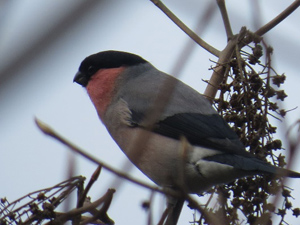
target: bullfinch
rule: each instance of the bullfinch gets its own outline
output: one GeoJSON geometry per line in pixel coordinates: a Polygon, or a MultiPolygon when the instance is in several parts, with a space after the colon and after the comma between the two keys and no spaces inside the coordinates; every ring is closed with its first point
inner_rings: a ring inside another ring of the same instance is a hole
{"type": "Polygon", "coordinates": [[[75,77],[74,81],[86,88],[87,92],[97,111],[99,118],[106,127],[111,136],[122,150],[133,163],[137,167],[154,182],[161,187],[174,189],[183,188],[186,192],[199,194],[215,185],[230,182],[237,178],[259,174],[272,174],[280,176],[300,177],[300,173],[277,167],[257,158],[245,150],[244,146],[239,139],[237,135],[211,105],[205,97],[187,85],[173,77],[158,70],[146,60],[139,56],[131,53],[110,50],[91,55],[83,60],[75,77]],[[156,108],[160,109],[156,116],[152,117],[156,108]],[[144,140],[139,142],[138,138],[144,140]]]}

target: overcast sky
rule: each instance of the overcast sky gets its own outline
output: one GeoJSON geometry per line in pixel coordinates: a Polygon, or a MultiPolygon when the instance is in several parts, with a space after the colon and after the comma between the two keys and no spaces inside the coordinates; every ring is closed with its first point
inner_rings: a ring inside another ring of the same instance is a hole
{"type": "MultiPolygon", "coordinates": [[[[109,1],[91,1],[84,3],[79,0],[52,1],[22,0],[0,1],[0,150],[1,180],[0,197],[6,196],[10,201],[35,190],[48,187],[60,182],[68,177],[68,162],[71,154],[66,148],[54,140],[42,134],[35,125],[33,119],[37,117],[48,124],[65,137],[106,163],[120,170],[128,160],[118,148],[99,120],[92,104],[83,88],[72,82],[80,63],[86,56],[100,51],[112,49],[126,51],[138,54],[149,61],[160,70],[170,73],[186,44],[190,42],[188,37],[177,27],[157,8],[148,0],[109,1]]],[[[298,10],[266,35],[266,39],[274,48],[273,64],[278,73],[286,73],[287,81],[283,87],[288,96],[284,104],[285,108],[290,109],[299,106],[299,91],[300,77],[298,73],[300,45],[300,31],[299,26],[300,16],[298,10]]],[[[108,215],[118,224],[128,221],[132,224],[146,224],[146,214],[141,207],[141,202],[149,198],[150,192],[127,182],[118,187],[108,215]]],[[[211,72],[208,68],[213,65],[211,61],[217,59],[196,45],[194,51],[179,78],[202,93],[206,86],[202,79],[209,79],[211,72]]],[[[190,27],[194,29],[199,19],[207,9],[210,0],[169,0],[163,2],[190,27]]],[[[257,30],[253,20],[253,11],[249,4],[254,1],[227,0],[227,4],[234,34],[238,33],[242,25],[252,30],[257,30]]],[[[216,9],[214,15],[201,32],[201,37],[220,50],[225,47],[226,37],[218,9],[216,9]]],[[[262,24],[267,23],[293,1],[265,0],[259,2],[261,11],[260,15],[262,24]]],[[[102,195],[116,180],[115,176],[103,170],[98,181],[89,193],[94,200],[102,195]]],[[[76,165],[75,174],[89,177],[98,166],[77,156],[75,156],[76,165]]],[[[192,219],[192,211],[185,206],[179,224],[188,224],[192,219]]],[[[288,124],[299,119],[300,110],[297,108],[288,114],[287,119],[288,124]]],[[[134,177],[152,184],[150,180],[133,167],[130,172],[134,177]]],[[[156,207],[156,212],[164,208],[164,201],[157,199],[160,206],[156,207]]],[[[299,189],[292,192],[299,202],[300,196],[299,189]]],[[[300,179],[290,183],[295,187],[300,186],[300,179]]],[[[288,222],[295,225],[297,220],[293,216],[288,222]]],[[[294,168],[300,172],[300,166],[295,163],[294,168]]],[[[280,137],[284,137],[284,132],[279,132],[280,137]]],[[[155,213],[156,223],[159,214],[155,213]]]]}

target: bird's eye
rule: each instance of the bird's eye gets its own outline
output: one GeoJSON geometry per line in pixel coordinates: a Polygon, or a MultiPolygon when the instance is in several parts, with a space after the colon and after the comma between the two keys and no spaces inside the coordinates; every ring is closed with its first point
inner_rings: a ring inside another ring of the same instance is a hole
{"type": "Polygon", "coordinates": [[[96,68],[93,66],[89,66],[87,71],[88,71],[89,74],[94,74],[96,72],[96,68]]]}

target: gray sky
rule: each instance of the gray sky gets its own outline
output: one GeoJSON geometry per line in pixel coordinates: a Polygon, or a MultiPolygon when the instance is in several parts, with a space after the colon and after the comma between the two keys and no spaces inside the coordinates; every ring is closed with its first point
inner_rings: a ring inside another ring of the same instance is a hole
{"type": "MultiPolygon", "coordinates": [[[[20,1],[13,0],[0,3],[0,120],[0,163],[2,170],[0,174],[1,186],[0,198],[5,196],[11,201],[32,191],[51,186],[67,178],[69,152],[66,148],[52,139],[43,135],[36,127],[33,120],[35,116],[47,123],[66,138],[115,168],[121,169],[127,159],[112,140],[99,120],[93,106],[84,90],[72,81],[81,61],[88,55],[101,51],[111,49],[126,51],[138,54],[149,61],[160,70],[170,73],[189,38],[178,28],[157,8],[149,1],[134,0],[124,1],[91,1],[86,5],[79,0],[51,1],[27,0],[20,1]],[[35,49],[36,43],[41,37],[44,41],[35,49]],[[68,15],[73,11],[77,12],[72,16],[68,15]],[[70,19],[62,23],[66,16],[70,19]],[[17,59],[26,52],[25,57],[17,59]],[[54,29],[58,24],[60,29],[54,29]]],[[[289,109],[299,106],[299,90],[300,77],[298,73],[300,38],[299,19],[299,10],[266,35],[266,39],[274,48],[273,64],[278,73],[286,72],[287,78],[284,88],[289,97],[284,103],[285,108],[289,109]]],[[[122,221],[129,221],[133,224],[145,224],[147,216],[141,207],[141,202],[149,198],[151,193],[125,181],[117,191],[108,215],[118,224],[122,221]]],[[[206,86],[202,79],[208,79],[211,73],[208,69],[212,64],[208,59],[217,59],[196,45],[191,58],[180,75],[180,79],[202,93],[206,86]]],[[[168,0],[163,2],[191,28],[195,28],[198,19],[207,8],[208,0],[192,0],[182,1],[168,0]]],[[[250,1],[228,0],[227,5],[234,33],[239,32],[241,25],[255,31],[250,1]]],[[[226,45],[226,38],[219,12],[216,10],[213,18],[207,24],[200,36],[220,50],[226,45]]],[[[265,24],[293,1],[265,0],[259,2],[261,7],[261,22],[265,24]]],[[[99,179],[90,192],[92,199],[99,197],[115,182],[116,177],[103,170],[99,179]]],[[[76,173],[89,177],[97,167],[91,162],[76,156],[76,173]]],[[[180,224],[186,224],[192,220],[192,211],[185,207],[180,218],[180,224]]],[[[298,108],[288,114],[287,119],[289,124],[299,119],[300,109],[298,108]]],[[[139,179],[151,183],[149,179],[132,166],[130,173],[139,179]]],[[[164,201],[158,197],[155,217],[157,222],[159,213],[164,207],[164,201]]],[[[295,180],[292,184],[295,188],[300,185],[299,180],[295,180]]],[[[297,190],[292,193],[299,200],[300,194],[297,190]]],[[[294,216],[288,221],[292,224],[296,224],[296,220],[294,216]]],[[[295,164],[294,169],[300,171],[300,167],[295,164]]],[[[284,136],[284,132],[279,132],[279,138],[284,136]]]]}

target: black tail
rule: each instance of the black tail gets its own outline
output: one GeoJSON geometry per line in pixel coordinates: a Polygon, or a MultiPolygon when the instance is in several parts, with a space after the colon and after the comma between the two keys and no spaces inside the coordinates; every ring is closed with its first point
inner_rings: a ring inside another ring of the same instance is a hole
{"type": "Polygon", "coordinates": [[[276,175],[274,176],[289,177],[296,178],[300,178],[300,173],[286,169],[277,167],[270,164],[254,157],[247,157],[239,155],[229,154],[218,154],[216,155],[215,155],[204,158],[205,160],[218,162],[219,163],[226,164],[232,166],[237,169],[246,170],[244,171],[249,171],[249,175],[252,174],[267,174],[265,173],[276,175]]]}
{"type": "Polygon", "coordinates": [[[284,176],[294,178],[300,178],[300,173],[286,169],[280,168],[280,170],[279,175],[283,174],[281,175],[284,176]]]}

